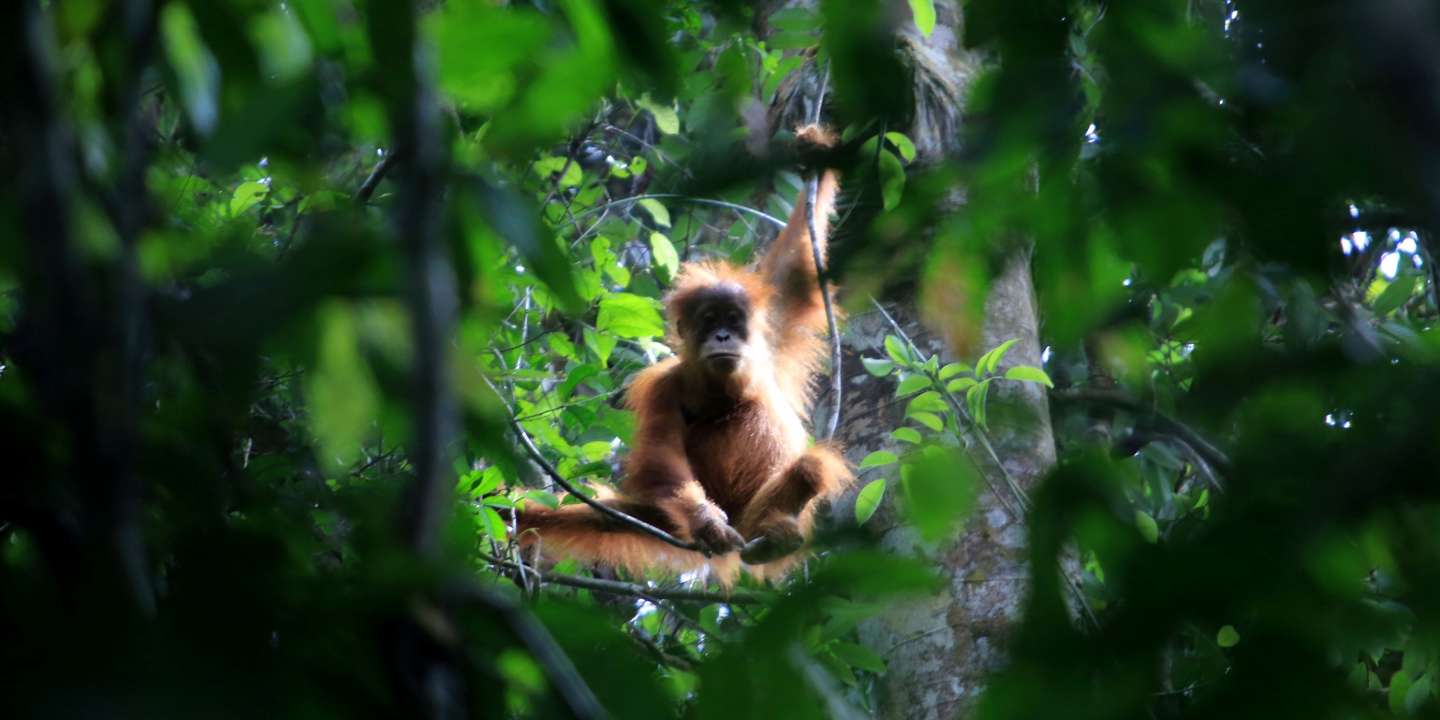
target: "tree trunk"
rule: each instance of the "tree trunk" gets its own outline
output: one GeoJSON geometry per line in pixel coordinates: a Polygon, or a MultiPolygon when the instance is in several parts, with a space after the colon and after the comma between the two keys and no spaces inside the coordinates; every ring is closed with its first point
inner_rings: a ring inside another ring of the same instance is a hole
{"type": "MultiPolygon", "coordinates": [[[[914,530],[900,521],[891,503],[899,492],[888,492],[885,505],[872,521],[884,548],[932,560],[946,581],[943,591],[932,597],[897,606],[861,626],[861,640],[884,657],[888,669],[877,688],[878,718],[950,718],[971,716],[988,674],[1000,664],[1008,631],[1019,615],[1026,583],[1026,527],[1015,500],[1006,490],[1005,474],[1026,492],[1054,465],[1055,449],[1044,388],[1032,383],[1001,383],[991,389],[988,439],[994,455],[981,443],[971,443],[971,455],[986,478],[975,512],[955,535],[937,543],[924,543],[914,530]]],[[[892,328],[877,312],[853,316],[847,335],[846,392],[840,436],[853,462],[878,449],[896,450],[888,432],[902,423],[903,404],[895,401],[892,383],[875,381],[862,370],[858,355],[883,356],[882,341],[892,328]]],[[[936,2],[938,25],[929,38],[908,37],[912,52],[953,91],[953,108],[936,102],[944,93],[917,98],[916,124],[908,130],[924,158],[940,159],[956,152],[962,100],[977,60],[957,47],[962,25],[956,2],[936,2]]],[[[985,304],[981,350],[988,350],[1011,338],[1018,341],[1006,356],[1002,368],[1018,364],[1041,366],[1037,311],[1028,250],[1016,250],[993,281],[985,304]]],[[[914,325],[915,312],[903,307],[894,315],[923,351],[948,355],[944,341],[914,325]]]]}

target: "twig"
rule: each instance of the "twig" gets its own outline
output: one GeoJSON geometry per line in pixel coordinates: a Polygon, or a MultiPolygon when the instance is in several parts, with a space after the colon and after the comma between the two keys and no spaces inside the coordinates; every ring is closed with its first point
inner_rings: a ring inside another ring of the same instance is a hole
{"type": "MultiPolygon", "coordinates": [[[[536,567],[526,566],[524,572],[539,578],[540,582],[579,588],[614,595],[639,598],[651,601],[664,600],[685,602],[758,604],[766,601],[767,595],[744,591],[736,591],[728,593],[699,590],[656,588],[629,582],[541,571],[536,567]]],[[[518,564],[482,553],[482,557],[492,564],[502,567],[509,573],[521,570],[518,564]]]]}
{"type": "Polygon", "coordinates": [[[398,148],[383,155],[381,159],[374,167],[353,196],[354,202],[358,205],[367,204],[380,183],[385,177],[399,157],[401,153],[398,148]]]}
{"type": "Polygon", "coordinates": [[[1050,396],[1058,401],[1096,404],[1117,408],[1148,419],[1160,430],[1175,437],[1195,450],[1200,457],[1223,472],[1228,471],[1231,466],[1228,456],[1222,451],[1185,424],[1159,412],[1126,393],[1118,390],[1106,390],[1082,388],[1051,391],[1050,396]]]}
{"type": "MultiPolygon", "coordinates": [[[[826,316],[831,346],[832,404],[823,439],[828,440],[834,437],[839,423],[843,393],[842,358],[841,342],[821,250],[816,214],[817,210],[819,177],[823,170],[815,173],[807,180],[807,228],[820,291],[826,316]]],[[[827,64],[817,95],[813,110],[812,123],[819,123],[830,69],[827,64]]]]}
{"type": "Polygon", "coordinates": [[[598,501],[582,492],[559,472],[543,455],[517,419],[513,410],[490,379],[483,372],[479,375],[506,409],[509,424],[528,455],[555,483],[563,488],[569,493],[607,517],[645,533],[677,548],[704,553],[699,547],[693,544],[679,539],[659,528],[598,501]]]}
{"type": "Polygon", "coordinates": [[[719,207],[754,216],[764,220],[778,227],[784,228],[785,221],[754,208],[725,201],[702,198],[696,198],[674,193],[658,193],[638,195],[623,198],[581,211],[574,216],[578,219],[608,209],[613,206],[632,204],[644,199],[665,199],[678,200],[689,203],[719,207]]]}
{"type": "Polygon", "coordinates": [[[636,642],[651,653],[660,663],[674,667],[681,670],[692,671],[696,668],[694,663],[687,659],[666,652],[653,640],[648,637],[641,631],[632,627],[627,634],[636,642]]]}

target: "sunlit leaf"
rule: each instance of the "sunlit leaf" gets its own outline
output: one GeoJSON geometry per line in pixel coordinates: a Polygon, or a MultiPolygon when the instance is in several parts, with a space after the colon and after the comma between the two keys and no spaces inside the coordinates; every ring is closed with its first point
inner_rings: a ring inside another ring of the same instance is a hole
{"type": "Polygon", "coordinates": [[[638,201],[639,206],[646,211],[657,225],[667,228],[671,226],[671,222],[669,213],[665,206],[658,201],[652,198],[646,198],[638,201]]]}
{"type": "Polygon", "coordinates": [[[932,384],[930,380],[927,376],[917,374],[908,376],[898,384],[895,393],[897,397],[903,397],[912,394],[928,387],[932,384]]]}
{"type": "Polygon", "coordinates": [[[891,452],[883,450],[870,452],[863,460],[858,467],[862,470],[873,467],[878,467],[892,464],[896,462],[897,458],[895,454],[891,452]]]}
{"type": "Polygon", "coordinates": [[[933,0],[909,0],[909,4],[916,26],[924,36],[929,37],[933,31],[936,23],[936,13],[933,0]]]}
{"type": "Polygon", "coordinates": [[[855,511],[855,516],[857,524],[863,525],[873,516],[883,499],[885,491],[885,478],[878,478],[866,484],[856,496],[855,511]]]}
{"type": "Polygon", "coordinates": [[[875,377],[886,377],[895,369],[895,363],[890,360],[877,358],[861,357],[862,364],[868,373],[875,377]]]}
{"type": "Polygon", "coordinates": [[[665,333],[659,303],[653,299],[629,293],[612,293],[601,299],[596,326],[598,330],[626,338],[649,338],[660,337],[665,333]]]}
{"type": "Polygon", "coordinates": [[[1033,382],[1042,384],[1049,388],[1053,388],[1053,384],[1048,375],[1042,369],[1031,366],[1017,365],[1008,369],[1004,376],[1006,379],[1033,382]]]}
{"type": "Polygon", "coordinates": [[[966,455],[956,449],[930,446],[909,457],[901,467],[902,486],[905,491],[905,507],[907,516],[926,539],[935,540],[947,534],[974,509],[978,491],[977,484],[978,476],[975,467],[966,455]]]}
{"type": "Polygon", "coordinates": [[[679,257],[670,239],[662,233],[651,233],[649,240],[653,263],[661,272],[662,279],[668,282],[674,278],[679,268],[679,257]]]}

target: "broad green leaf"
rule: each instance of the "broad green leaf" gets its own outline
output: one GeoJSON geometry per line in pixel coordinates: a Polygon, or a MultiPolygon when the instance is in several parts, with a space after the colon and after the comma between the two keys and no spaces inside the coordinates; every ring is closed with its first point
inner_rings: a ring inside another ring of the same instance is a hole
{"type": "Polygon", "coordinates": [[[1011,380],[1027,381],[1039,383],[1044,385],[1048,388],[1053,388],[1053,384],[1050,378],[1042,369],[1031,366],[1019,365],[1010,368],[1005,374],[1005,378],[1011,380]]]}
{"type": "Polygon", "coordinates": [[[1142,510],[1135,510],[1135,524],[1143,539],[1150,543],[1154,543],[1158,542],[1159,534],[1159,528],[1154,518],[1148,513],[1142,510]]]}
{"type": "Polygon", "coordinates": [[[679,268],[679,257],[671,241],[666,235],[656,232],[652,232],[649,239],[653,262],[655,266],[661,270],[662,279],[667,282],[673,280],[679,268]]]}
{"type": "Polygon", "coordinates": [[[950,409],[942,396],[936,391],[927,391],[909,401],[907,408],[907,415],[916,412],[923,412],[942,413],[950,409]]]}
{"type": "Polygon", "coordinates": [[[1402,670],[1391,675],[1387,698],[1390,711],[1395,715],[1406,715],[1406,700],[1413,682],[1409,674],[1402,670]]]}
{"type": "Polygon", "coordinates": [[[896,441],[914,444],[918,444],[922,442],[922,438],[918,431],[908,427],[902,427],[894,429],[889,436],[896,441]]]}
{"type": "Polygon", "coordinates": [[[560,507],[560,501],[558,497],[551,493],[540,489],[531,489],[526,491],[523,497],[527,502],[536,504],[545,508],[554,509],[560,507]]]}
{"type": "Polygon", "coordinates": [[[907,163],[913,162],[916,156],[916,149],[913,143],[907,136],[902,133],[894,131],[890,131],[885,134],[885,139],[895,146],[901,158],[907,163]]]}
{"type": "Polygon", "coordinates": [[[1016,339],[1010,339],[993,349],[984,354],[976,364],[976,375],[987,375],[993,373],[998,367],[1004,357],[1018,340],[1016,339]]]}
{"type": "Polygon", "coordinates": [[[680,129],[680,121],[676,109],[672,106],[659,104],[653,101],[647,93],[635,102],[655,118],[657,128],[664,134],[671,135],[679,133],[680,129]]]}
{"type": "Polygon", "coordinates": [[[232,216],[239,215],[260,202],[269,191],[269,186],[263,182],[253,181],[243,183],[236,188],[229,203],[229,211],[232,216]]]}
{"type": "Polygon", "coordinates": [[[338,302],[322,306],[318,313],[317,359],[315,368],[305,376],[310,411],[308,417],[310,428],[317,441],[317,453],[321,466],[331,473],[342,472],[361,457],[361,445],[371,431],[379,405],[379,391],[368,365],[360,351],[356,323],[349,307],[338,302]]]}
{"type": "Polygon", "coordinates": [[[1416,283],[1416,274],[1408,272],[1398,274],[1374,302],[1372,309],[1375,314],[1379,316],[1387,315],[1396,310],[1406,303],[1413,294],[1416,283]]]}
{"type": "Polygon", "coordinates": [[[907,417],[936,432],[940,432],[943,428],[943,422],[939,416],[935,414],[926,412],[916,412],[912,413],[907,413],[907,417]]]}
{"type": "Polygon", "coordinates": [[[556,175],[560,175],[555,181],[561,188],[577,186],[583,179],[583,171],[579,164],[568,157],[560,156],[549,156],[533,162],[532,167],[536,175],[542,180],[548,182],[556,175]]]}
{"type": "Polygon", "coordinates": [[[866,484],[856,496],[855,515],[857,524],[863,525],[871,518],[878,508],[884,496],[886,484],[884,478],[878,478],[866,484]]]}
{"type": "Polygon", "coordinates": [[[646,198],[638,201],[638,203],[650,216],[656,224],[667,228],[671,226],[671,222],[670,215],[666,207],[657,200],[652,198],[646,198]]]}
{"type": "Polygon", "coordinates": [[[859,644],[837,641],[831,645],[831,651],[839,658],[855,668],[878,674],[884,673],[886,668],[884,660],[874,651],[859,644]]]}
{"type": "Polygon", "coordinates": [[[652,338],[662,336],[664,328],[659,303],[653,299],[629,293],[613,293],[601,298],[596,328],[602,332],[608,332],[626,338],[652,338]]]}
{"type": "Polygon", "coordinates": [[[858,467],[862,470],[873,467],[879,467],[889,465],[895,463],[898,459],[894,453],[888,451],[880,450],[869,453],[863,460],[858,467]]]}
{"type": "Polygon", "coordinates": [[[1237,630],[1231,625],[1226,624],[1218,630],[1216,641],[1219,647],[1224,648],[1228,648],[1236,646],[1240,641],[1240,636],[1237,630]]]}
{"type": "Polygon", "coordinates": [[[862,357],[862,364],[868,373],[875,377],[886,377],[895,369],[895,362],[886,359],[862,357]]]}
{"type": "Polygon", "coordinates": [[[878,165],[882,196],[883,209],[891,210],[898,206],[902,197],[906,181],[906,176],[903,164],[895,154],[887,149],[880,151],[878,165]]]}
{"type": "Polygon", "coordinates": [[[1431,697],[1432,674],[1428,674],[1413,682],[1405,698],[1405,709],[1407,714],[1413,715],[1418,713],[1431,697]]]}
{"type": "Polygon", "coordinates": [[[486,506],[480,506],[478,510],[485,531],[491,538],[498,542],[505,542],[508,537],[508,527],[503,519],[496,510],[486,506]]]}
{"type": "Polygon", "coordinates": [[[946,535],[974,509],[977,496],[977,471],[968,457],[957,449],[930,446],[909,457],[901,467],[902,486],[905,494],[905,510],[910,520],[927,540],[936,540],[946,535]]]}
{"type": "Polygon", "coordinates": [[[979,383],[974,377],[961,377],[947,383],[946,388],[947,392],[956,393],[965,392],[979,383]]]}
{"type": "Polygon", "coordinates": [[[896,392],[896,397],[903,397],[919,391],[930,386],[931,382],[929,378],[923,375],[910,375],[903,380],[897,385],[896,392]]]}
{"type": "Polygon", "coordinates": [[[903,367],[907,367],[911,364],[912,360],[911,354],[902,342],[896,337],[892,335],[887,335],[884,341],[884,346],[888,355],[897,366],[903,367]]]}
{"type": "Polygon", "coordinates": [[[933,0],[908,0],[917,27],[925,37],[929,37],[935,27],[937,18],[933,0]]]}
{"type": "Polygon", "coordinates": [[[971,367],[963,363],[948,363],[940,368],[938,374],[939,380],[944,381],[948,380],[960,374],[974,372],[971,367]]]}
{"type": "Polygon", "coordinates": [[[583,331],[583,338],[585,346],[594,354],[602,368],[608,367],[608,361],[618,341],[613,336],[597,332],[587,327],[583,331]]]}

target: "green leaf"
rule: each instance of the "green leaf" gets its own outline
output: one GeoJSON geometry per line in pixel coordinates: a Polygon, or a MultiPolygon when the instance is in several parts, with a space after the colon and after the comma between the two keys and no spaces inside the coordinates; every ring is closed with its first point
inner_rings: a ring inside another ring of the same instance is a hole
{"type": "Polygon", "coordinates": [[[1240,641],[1240,636],[1237,630],[1231,625],[1226,624],[1218,630],[1216,641],[1219,647],[1224,648],[1228,648],[1236,646],[1240,641]]]}
{"type": "Polygon", "coordinates": [[[916,412],[925,412],[942,413],[948,410],[949,406],[938,392],[928,391],[914,398],[907,404],[907,415],[916,412]]]}
{"type": "Polygon", "coordinates": [[[652,232],[649,239],[653,263],[661,272],[662,279],[667,282],[673,280],[679,268],[679,257],[671,241],[666,235],[656,232],[652,232]]]}
{"type": "Polygon", "coordinates": [[[1152,543],[1158,542],[1159,532],[1158,526],[1154,518],[1149,514],[1142,510],[1135,510],[1135,520],[1136,526],[1141,535],[1147,542],[1152,543]]]}
{"type": "Polygon", "coordinates": [[[229,211],[232,216],[239,215],[260,202],[269,191],[269,186],[263,182],[253,181],[243,183],[236,188],[229,203],[229,211]]]}
{"type": "Polygon", "coordinates": [[[907,136],[902,133],[894,131],[890,131],[885,134],[885,139],[895,146],[901,158],[907,163],[913,162],[916,156],[916,149],[913,143],[907,136]]]}
{"type": "Polygon", "coordinates": [[[508,535],[508,528],[503,519],[497,511],[487,506],[478,507],[480,517],[485,531],[490,537],[498,542],[506,542],[508,535]]]}
{"type": "Polygon", "coordinates": [[[1388,693],[1388,705],[1393,715],[1401,715],[1406,714],[1406,699],[1412,685],[1412,679],[1409,674],[1402,670],[1391,675],[1388,693]]]}
{"type": "Polygon", "coordinates": [[[958,393],[967,391],[972,387],[976,386],[979,382],[973,377],[963,377],[950,381],[946,386],[946,391],[953,393],[958,393]]]}
{"type": "Polygon", "coordinates": [[[1053,384],[1050,378],[1042,369],[1031,366],[1023,365],[1020,365],[1009,368],[1004,376],[1006,379],[1039,383],[1044,385],[1048,388],[1053,388],[1053,384]]]}
{"type": "Polygon", "coordinates": [[[350,308],[336,301],[324,306],[318,311],[317,365],[306,377],[306,395],[309,401],[309,426],[317,442],[317,454],[321,467],[332,473],[339,473],[361,458],[362,443],[371,431],[379,406],[379,390],[367,363],[360,352],[358,328],[350,308]]]}
{"type": "Polygon", "coordinates": [[[629,293],[613,293],[601,299],[597,321],[597,330],[630,339],[659,337],[663,335],[664,328],[659,303],[653,299],[629,293]]]}
{"type": "Polygon", "coordinates": [[[897,386],[895,396],[902,397],[917,392],[930,386],[931,382],[929,378],[923,375],[910,375],[902,380],[897,386]]]}
{"type": "Polygon", "coordinates": [[[974,509],[976,503],[978,474],[973,464],[965,454],[954,448],[928,446],[918,453],[911,455],[901,467],[902,486],[905,494],[905,510],[910,520],[927,540],[936,540],[946,535],[974,509]]]}
{"type": "Polygon", "coordinates": [[[857,524],[863,525],[874,515],[884,497],[886,485],[884,478],[878,478],[866,484],[856,496],[855,515],[857,524]]]}
{"type": "Polygon", "coordinates": [[[903,165],[898,157],[888,149],[879,153],[878,164],[882,196],[883,209],[888,211],[897,207],[902,197],[906,181],[906,176],[903,165]]]}
{"type": "Polygon", "coordinates": [[[676,109],[672,106],[662,105],[653,101],[647,92],[635,103],[651,114],[655,118],[657,128],[664,134],[671,135],[679,133],[680,129],[680,121],[676,109]]]}
{"type": "Polygon", "coordinates": [[[895,369],[895,362],[886,359],[862,357],[862,363],[867,372],[874,377],[886,377],[895,369]]]}
{"type": "Polygon", "coordinates": [[[534,172],[542,180],[549,182],[554,175],[563,173],[555,182],[562,188],[579,185],[583,178],[583,171],[578,163],[567,157],[561,156],[549,156],[536,161],[532,166],[534,172]]]}
{"type": "Polygon", "coordinates": [[[526,491],[523,496],[528,502],[536,504],[549,509],[555,509],[560,507],[560,501],[557,496],[549,492],[538,489],[532,489],[526,491]]]}
{"type": "Polygon", "coordinates": [[[977,376],[986,375],[993,373],[1008,352],[1019,339],[1010,339],[993,349],[984,354],[977,362],[975,371],[977,376]]]}
{"type": "Polygon", "coordinates": [[[908,427],[902,427],[894,429],[889,436],[896,441],[914,444],[918,444],[922,442],[922,438],[918,431],[908,427]]]}
{"type": "Polygon", "coordinates": [[[939,380],[944,381],[963,373],[970,373],[974,370],[969,366],[963,363],[948,363],[939,369],[938,376],[939,380]]]}
{"type": "Polygon", "coordinates": [[[192,126],[202,136],[208,136],[215,129],[219,116],[217,101],[218,96],[220,68],[201,38],[195,19],[185,3],[170,3],[165,5],[160,15],[160,28],[167,60],[178,82],[181,103],[192,126]]]}
{"type": "Polygon", "coordinates": [[[933,0],[908,0],[917,27],[923,35],[928,38],[933,31],[936,24],[936,12],[934,7],[933,0]]]}
{"type": "Polygon", "coordinates": [[[618,342],[616,338],[610,335],[599,333],[587,327],[583,331],[583,338],[585,346],[594,354],[602,368],[608,367],[608,361],[618,342]]]}
{"type": "Polygon", "coordinates": [[[895,463],[898,458],[894,453],[887,451],[882,450],[872,452],[865,457],[860,464],[860,469],[863,470],[872,467],[879,467],[889,465],[895,463]]]}
{"type": "Polygon", "coordinates": [[[907,417],[928,428],[936,432],[940,432],[943,428],[943,422],[939,416],[935,414],[926,412],[907,413],[907,417]]]}
{"type": "Polygon", "coordinates": [[[887,335],[884,341],[884,346],[888,355],[897,366],[904,367],[908,367],[912,361],[911,355],[908,350],[898,338],[892,335],[887,335]]]}
{"type": "Polygon", "coordinates": [[[667,228],[671,226],[670,214],[664,205],[652,198],[646,198],[637,202],[650,216],[656,224],[667,228]]]}
{"type": "Polygon", "coordinates": [[[1431,689],[1431,681],[1432,675],[1428,674],[1413,682],[1405,697],[1405,709],[1407,714],[1416,715],[1430,698],[1432,694],[1431,689]]]}
{"type": "Polygon", "coordinates": [[[1395,277],[1386,288],[1373,303],[1372,309],[1375,314],[1381,316],[1387,315],[1404,305],[1413,294],[1416,283],[1416,277],[1414,273],[1404,272],[1395,277]]]}
{"type": "Polygon", "coordinates": [[[886,668],[884,660],[874,651],[859,644],[837,641],[831,645],[831,652],[851,666],[859,669],[878,674],[884,673],[886,668]]]}

